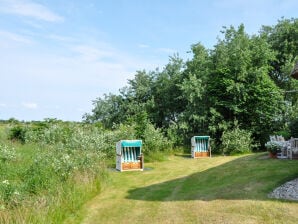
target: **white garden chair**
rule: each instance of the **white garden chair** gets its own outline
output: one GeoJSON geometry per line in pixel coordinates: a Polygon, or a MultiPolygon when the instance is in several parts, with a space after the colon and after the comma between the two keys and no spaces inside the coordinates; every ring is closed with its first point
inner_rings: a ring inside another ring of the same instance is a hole
{"type": "Polygon", "coordinates": [[[268,137],[270,137],[270,141],[277,141],[276,136],[274,135],[270,136],[268,137]]]}
{"type": "Polygon", "coordinates": [[[292,159],[293,157],[293,153],[294,155],[298,154],[298,138],[291,138],[290,141],[289,147],[287,149],[287,155],[289,159],[292,159]]]}

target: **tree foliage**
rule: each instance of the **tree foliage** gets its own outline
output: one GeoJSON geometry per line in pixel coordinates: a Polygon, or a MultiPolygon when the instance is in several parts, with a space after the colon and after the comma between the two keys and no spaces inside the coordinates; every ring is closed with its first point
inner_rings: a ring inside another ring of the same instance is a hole
{"type": "Polygon", "coordinates": [[[291,84],[293,83],[290,78],[289,75],[293,67],[293,64],[298,60],[297,56],[298,48],[298,19],[291,18],[293,19],[283,19],[279,20],[277,25],[271,26],[263,26],[261,31],[261,35],[265,36],[269,45],[275,54],[275,58],[271,62],[272,68],[269,74],[270,74],[271,78],[275,81],[278,86],[284,89],[288,89],[291,88],[291,84]]]}
{"type": "Polygon", "coordinates": [[[217,145],[221,144],[223,133],[227,134],[229,130],[237,130],[237,133],[249,133],[254,142],[263,145],[267,140],[269,134],[275,131],[282,131],[298,113],[297,98],[294,93],[291,97],[283,93],[298,86],[297,81],[293,81],[288,75],[297,58],[298,47],[297,40],[298,32],[297,19],[281,19],[276,26],[263,26],[258,35],[248,35],[243,24],[236,28],[232,26],[222,28],[222,38],[218,40],[213,49],[206,49],[200,42],[191,46],[192,58],[184,62],[177,54],[170,57],[169,62],[162,70],[148,71],[137,71],[134,79],[128,81],[128,85],[121,90],[119,95],[110,94],[94,101],[94,108],[91,114],[86,114],[86,120],[93,122],[100,121],[106,128],[112,128],[114,124],[129,122],[136,123],[137,136],[145,139],[146,131],[153,126],[178,145],[189,143],[190,136],[197,135],[211,135],[217,145]],[[285,119],[289,115],[292,119],[285,119]],[[234,125],[237,120],[237,127],[234,125]]]}
{"type": "MultiPolygon", "coordinates": [[[[274,56],[272,51],[264,39],[256,36],[249,37],[244,31],[244,26],[242,25],[237,29],[231,27],[224,31],[225,39],[219,41],[212,53],[212,57],[214,66],[210,80],[207,86],[208,90],[208,94],[211,98],[210,106],[216,111],[215,115],[221,114],[215,117],[210,123],[211,127],[216,126],[212,129],[218,132],[220,123],[223,131],[230,127],[234,120],[238,120],[241,127],[250,131],[263,142],[260,138],[266,129],[269,134],[272,130],[272,126],[282,113],[282,104],[283,100],[279,89],[268,75],[269,69],[268,65],[274,56]]],[[[209,115],[213,116],[214,112],[209,115]]]]}

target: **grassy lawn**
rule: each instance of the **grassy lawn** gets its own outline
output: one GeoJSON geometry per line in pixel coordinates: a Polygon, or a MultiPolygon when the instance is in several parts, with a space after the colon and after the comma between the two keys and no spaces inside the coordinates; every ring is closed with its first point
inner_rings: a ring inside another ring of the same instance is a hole
{"type": "Polygon", "coordinates": [[[173,156],[168,161],[156,163],[146,163],[147,170],[143,172],[116,172],[112,170],[110,182],[103,192],[85,205],[76,217],[82,217],[69,219],[65,223],[173,223],[297,223],[298,217],[298,203],[289,201],[268,199],[267,194],[281,184],[298,176],[297,161],[265,159],[263,154],[256,154],[236,157],[218,157],[199,159],[194,160],[184,156],[173,156]]]}

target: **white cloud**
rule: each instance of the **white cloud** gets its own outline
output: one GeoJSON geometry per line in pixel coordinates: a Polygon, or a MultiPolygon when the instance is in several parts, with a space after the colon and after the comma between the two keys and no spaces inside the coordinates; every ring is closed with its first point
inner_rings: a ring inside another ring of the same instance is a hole
{"type": "Polygon", "coordinates": [[[32,43],[32,41],[25,37],[21,35],[14,33],[6,31],[1,31],[0,29],[0,38],[2,38],[12,41],[22,43],[28,44],[32,43]]]}
{"type": "Polygon", "coordinates": [[[138,44],[137,46],[140,48],[149,48],[149,45],[143,44],[138,44]]]}
{"type": "Polygon", "coordinates": [[[51,34],[46,37],[47,38],[60,42],[72,42],[76,41],[75,38],[70,37],[66,36],[59,35],[53,34],[51,34]]]}
{"type": "Polygon", "coordinates": [[[28,19],[24,19],[23,22],[28,25],[36,29],[43,30],[44,30],[44,26],[43,25],[38,22],[40,21],[30,19],[29,17],[28,19]]]}
{"type": "Polygon", "coordinates": [[[107,58],[110,58],[114,56],[114,54],[112,51],[112,49],[106,49],[102,47],[96,47],[85,45],[77,45],[79,46],[75,46],[71,49],[75,52],[79,53],[83,60],[90,61],[94,61],[107,58]]]}
{"type": "MultiPolygon", "coordinates": [[[[142,69],[154,69],[158,66],[165,63],[157,59],[146,60],[122,51],[116,48],[109,43],[98,41],[90,41],[83,38],[71,37],[60,35],[45,35],[44,38],[50,38],[59,42],[59,50],[53,52],[50,45],[43,45],[43,51],[31,50],[17,46],[11,39],[5,50],[0,51],[0,56],[3,60],[0,61],[1,72],[1,81],[8,83],[0,91],[3,92],[3,102],[9,102],[16,105],[17,109],[12,110],[5,109],[7,116],[12,116],[22,119],[41,119],[44,117],[56,117],[60,119],[72,120],[80,120],[82,116],[85,112],[90,112],[92,108],[92,101],[106,93],[110,92],[115,93],[127,84],[127,79],[132,79],[136,71],[142,69]],[[11,91],[14,89],[18,89],[18,91],[11,91]],[[23,117],[17,114],[24,114],[23,117]],[[23,102],[20,106],[19,102],[23,102]]],[[[32,49],[41,46],[37,43],[28,49],[32,49]]]]}
{"type": "Polygon", "coordinates": [[[0,107],[6,108],[8,106],[4,103],[0,103],[0,107]]]}
{"type": "Polygon", "coordinates": [[[63,17],[60,16],[50,10],[41,4],[35,3],[28,0],[4,0],[0,3],[2,3],[0,6],[0,11],[5,13],[17,15],[21,16],[30,17],[35,19],[42,20],[49,22],[60,22],[64,20],[63,17]]]}
{"type": "Polygon", "coordinates": [[[28,109],[37,109],[37,107],[38,107],[36,103],[28,102],[24,102],[23,101],[22,106],[28,109]]]}

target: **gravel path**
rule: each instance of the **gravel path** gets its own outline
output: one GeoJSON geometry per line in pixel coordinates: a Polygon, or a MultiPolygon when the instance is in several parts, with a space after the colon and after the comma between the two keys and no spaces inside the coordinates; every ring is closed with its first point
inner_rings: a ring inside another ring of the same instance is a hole
{"type": "Polygon", "coordinates": [[[274,190],[268,196],[271,198],[283,199],[292,200],[298,201],[298,178],[291,181],[287,182],[274,190]]]}

